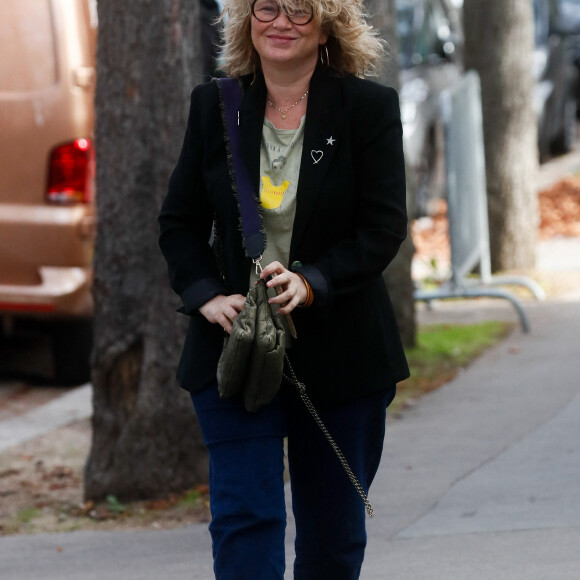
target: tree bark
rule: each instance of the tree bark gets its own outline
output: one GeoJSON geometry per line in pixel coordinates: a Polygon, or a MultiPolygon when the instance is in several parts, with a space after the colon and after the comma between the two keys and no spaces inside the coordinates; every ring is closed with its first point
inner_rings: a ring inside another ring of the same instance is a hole
{"type": "MultiPolygon", "coordinates": [[[[411,275],[412,260],[415,250],[412,239],[410,223],[409,221],[406,239],[394,260],[384,272],[383,277],[393,304],[403,343],[407,347],[415,347],[416,339],[416,328],[415,301],[413,295],[414,287],[411,275]]],[[[395,0],[367,0],[367,6],[372,15],[372,25],[381,32],[381,36],[388,44],[388,55],[384,65],[379,72],[378,81],[399,90],[399,73],[398,56],[399,44],[396,26],[397,21],[395,0]]],[[[409,216],[413,215],[413,184],[409,167],[407,167],[407,207],[409,216]]]]}
{"type": "Polygon", "coordinates": [[[534,267],[538,217],[538,203],[534,185],[538,166],[537,124],[533,109],[533,91],[532,64],[534,43],[533,34],[533,10],[531,0],[465,0],[464,10],[465,34],[465,70],[475,69],[481,77],[488,205],[492,267],[494,271],[534,267]]]}
{"type": "Polygon", "coordinates": [[[98,0],[99,27],[98,74],[96,94],[97,210],[99,219],[94,264],[95,344],[92,363],[94,392],[93,441],[85,472],[85,498],[98,499],[110,494],[126,499],[157,497],[190,487],[195,481],[206,481],[206,454],[188,394],[176,387],[174,374],[184,333],[184,323],[175,312],[179,302],[169,291],[166,270],[157,245],[157,214],[164,196],[170,172],[177,159],[186,123],[190,90],[202,77],[202,63],[199,45],[199,3],[182,0],[133,0],[129,2],[98,0]]]}

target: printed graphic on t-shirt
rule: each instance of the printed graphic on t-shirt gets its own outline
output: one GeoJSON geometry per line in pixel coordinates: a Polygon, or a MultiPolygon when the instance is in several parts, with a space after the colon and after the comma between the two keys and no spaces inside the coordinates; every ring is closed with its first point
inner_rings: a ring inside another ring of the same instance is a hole
{"type": "Polygon", "coordinates": [[[268,176],[262,176],[263,187],[260,198],[261,204],[265,209],[275,209],[279,207],[287,190],[290,185],[290,181],[286,180],[279,186],[274,186],[268,176]]]}
{"type": "Polygon", "coordinates": [[[280,173],[284,168],[286,164],[286,157],[282,156],[282,155],[272,161],[272,171],[276,173],[280,173]]]}

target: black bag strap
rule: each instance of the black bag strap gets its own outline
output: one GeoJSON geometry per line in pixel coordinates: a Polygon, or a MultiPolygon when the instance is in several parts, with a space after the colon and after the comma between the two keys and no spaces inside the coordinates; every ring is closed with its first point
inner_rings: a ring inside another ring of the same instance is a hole
{"type": "Polygon", "coordinates": [[[334,452],[355,489],[363,501],[368,515],[372,518],[374,513],[366,492],[362,485],[352,470],[347,460],[342,451],[328,430],[315,408],[306,391],[306,385],[298,379],[286,353],[285,360],[290,376],[284,374],[283,377],[287,382],[295,386],[299,395],[316,423],[324,435],[334,452]]]}
{"type": "Polygon", "coordinates": [[[255,260],[259,260],[263,254],[266,246],[266,238],[260,213],[259,204],[253,193],[254,188],[246,165],[243,161],[241,137],[239,127],[239,113],[243,96],[242,89],[238,80],[234,78],[222,78],[216,79],[220,92],[220,98],[225,137],[228,145],[228,165],[233,184],[240,213],[244,247],[247,256],[255,260]]]}

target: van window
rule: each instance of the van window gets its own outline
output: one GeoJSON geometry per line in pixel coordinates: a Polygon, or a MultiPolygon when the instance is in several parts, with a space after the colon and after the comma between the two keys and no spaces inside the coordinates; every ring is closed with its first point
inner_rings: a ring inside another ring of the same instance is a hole
{"type": "Polygon", "coordinates": [[[42,89],[55,84],[57,79],[57,67],[54,40],[54,31],[50,0],[0,0],[0,92],[27,92],[42,89]]]}

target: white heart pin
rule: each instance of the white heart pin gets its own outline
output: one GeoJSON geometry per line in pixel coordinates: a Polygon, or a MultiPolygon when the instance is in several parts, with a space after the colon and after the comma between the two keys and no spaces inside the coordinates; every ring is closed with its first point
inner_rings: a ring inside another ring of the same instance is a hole
{"type": "Polygon", "coordinates": [[[311,153],[312,159],[313,157],[314,164],[316,164],[322,160],[324,152],[320,150],[312,150],[311,153]]]}

